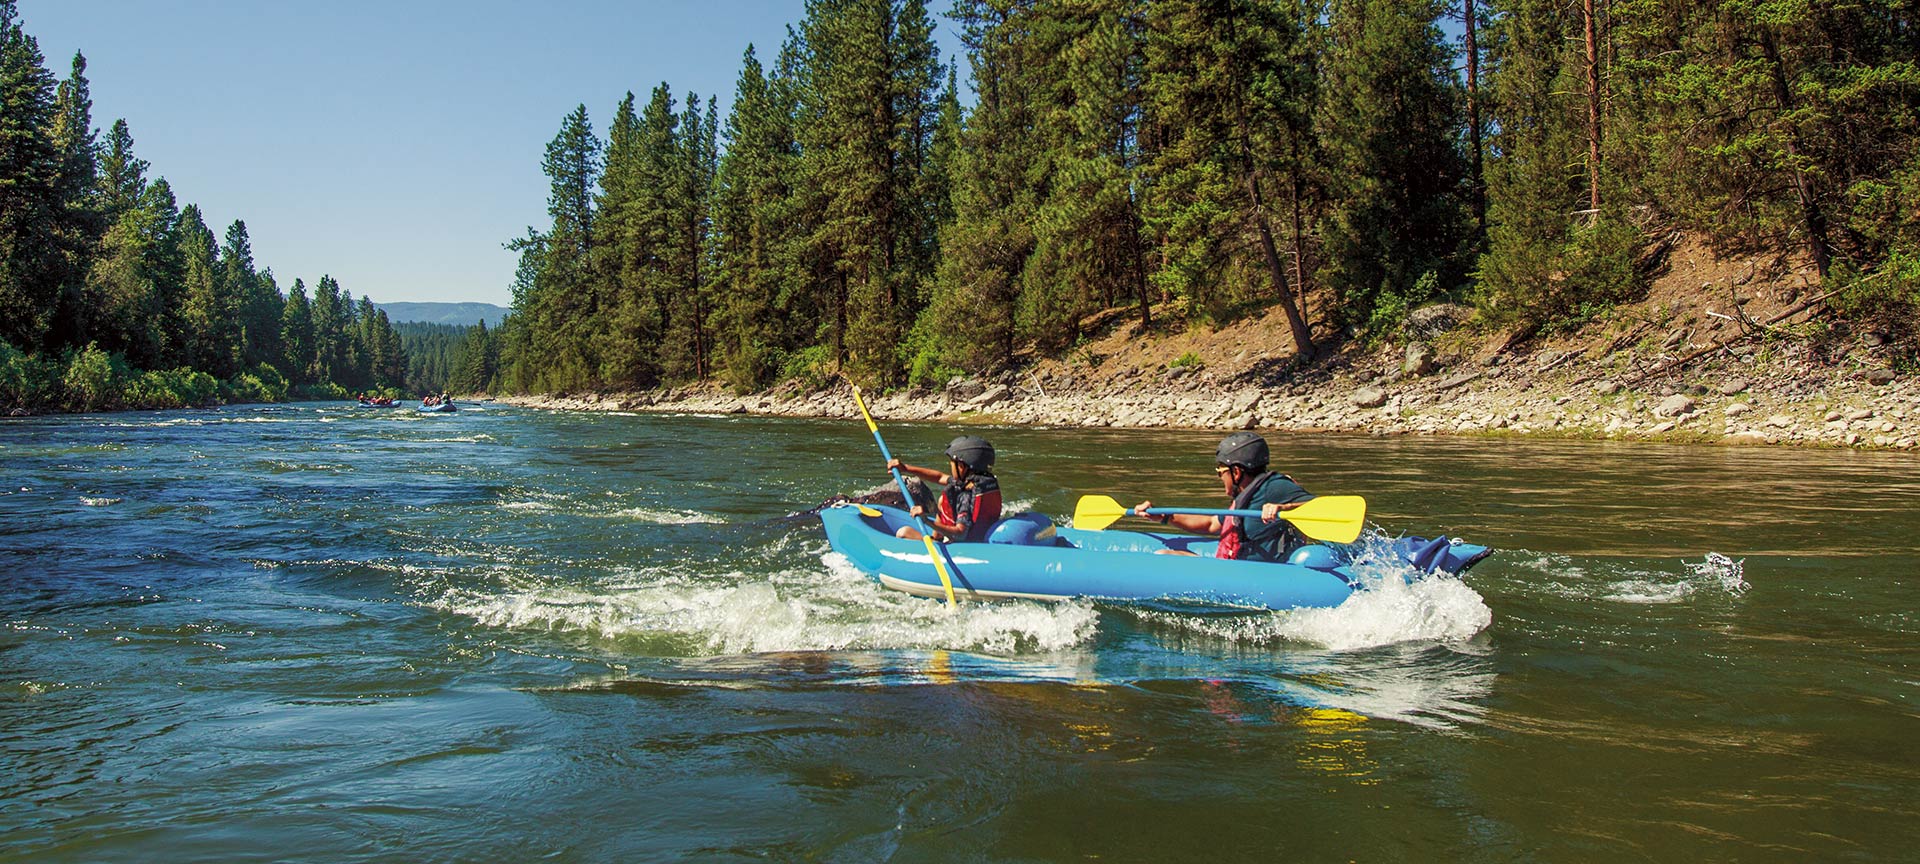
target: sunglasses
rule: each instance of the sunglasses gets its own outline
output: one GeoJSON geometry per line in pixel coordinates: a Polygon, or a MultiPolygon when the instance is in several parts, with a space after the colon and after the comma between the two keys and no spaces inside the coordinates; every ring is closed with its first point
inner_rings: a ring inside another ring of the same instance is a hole
{"type": "Polygon", "coordinates": [[[1220,474],[1223,475],[1232,470],[1230,466],[1218,465],[1215,469],[1216,474],[1220,474]]]}

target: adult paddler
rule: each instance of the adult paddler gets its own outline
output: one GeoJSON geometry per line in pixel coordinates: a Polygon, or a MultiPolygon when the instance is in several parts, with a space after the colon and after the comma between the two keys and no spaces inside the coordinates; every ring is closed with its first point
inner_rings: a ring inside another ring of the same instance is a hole
{"type": "MultiPolygon", "coordinates": [[[[1263,521],[1256,525],[1245,524],[1239,517],[1186,514],[1147,515],[1152,501],[1143,501],[1133,509],[1133,515],[1193,533],[1219,536],[1216,558],[1283,563],[1294,550],[1309,542],[1291,524],[1278,518],[1278,513],[1315,498],[1287,475],[1268,471],[1270,455],[1268,443],[1254,432],[1236,432],[1226,437],[1216,448],[1216,474],[1232,504],[1230,509],[1262,511],[1263,521]]],[[[1194,554],[1169,550],[1166,554],[1194,554]]]]}

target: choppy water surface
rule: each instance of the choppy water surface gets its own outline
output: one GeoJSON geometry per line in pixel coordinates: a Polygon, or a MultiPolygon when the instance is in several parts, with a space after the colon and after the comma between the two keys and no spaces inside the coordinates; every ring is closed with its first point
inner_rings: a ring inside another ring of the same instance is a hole
{"type": "MultiPolygon", "coordinates": [[[[1503,550],[1465,577],[1364,592],[1335,611],[1201,615],[1080,603],[944,607],[881,589],[830,553],[816,521],[780,517],[885,479],[863,424],[730,418],[558,414],[492,407],[449,415],[308,405],[0,421],[0,860],[207,860],[984,860],[1910,860],[1920,828],[1920,464],[1912,456],[1577,443],[1276,437],[1277,463],[1315,491],[1367,495],[1373,520],[1388,531],[1458,534],[1503,550]]],[[[1219,507],[1204,433],[991,429],[1014,506],[1062,515],[1083,492],[1219,507]]],[[[907,460],[933,462],[953,428],[885,426],[891,446],[907,460]]]]}

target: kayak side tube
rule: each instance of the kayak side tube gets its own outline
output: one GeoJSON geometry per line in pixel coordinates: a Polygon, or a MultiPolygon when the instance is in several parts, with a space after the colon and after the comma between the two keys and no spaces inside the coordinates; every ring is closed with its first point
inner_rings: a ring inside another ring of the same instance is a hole
{"type": "MultiPolygon", "coordinates": [[[[1212,559],[1215,543],[1204,538],[1121,531],[1087,531],[1065,528],[1037,532],[1024,543],[944,543],[956,595],[970,599],[1011,599],[1060,600],[1075,598],[1125,602],[1165,601],[1246,608],[1283,609],[1337,606],[1353,593],[1348,576],[1337,568],[1321,569],[1297,565],[1212,559]],[[1192,551],[1195,557],[1154,554],[1170,550],[1192,551]]],[[[897,539],[892,533],[912,520],[902,510],[880,507],[877,516],[863,516],[858,507],[831,507],[819,513],[831,545],[861,571],[877,578],[883,586],[919,596],[943,597],[939,578],[923,542],[897,539]]],[[[1037,514],[1023,514],[1018,518],[1046,520],[1037,514]]]]}

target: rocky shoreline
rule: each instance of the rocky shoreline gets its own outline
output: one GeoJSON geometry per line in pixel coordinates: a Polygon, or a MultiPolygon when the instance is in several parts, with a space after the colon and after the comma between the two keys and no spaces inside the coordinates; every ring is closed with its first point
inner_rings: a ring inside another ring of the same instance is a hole
{"type": "MultiPolygon", "coordinates": [[[[1900,450],[1920,448],[1920,379],[1878,367],[1843,368],[1736,345],[1692,365],[1586,362],[1582,352],[1497,353],[1440,364],[1427,346],[1417,343],[1399,350],[1337,356],[1305,370],[1263,372],[1260,360],[1232,376],[1189,365],[1114,370],[1095,376],[1054,362],[990,377],[955,379],[940,391],[903,391],[869,398],[875,419],[1069,427],[1172,428],[1365,433],[1379,435],[1492,435],[1900,450]]],[[[858,414],[844,383],[813,390],[791,381],[765,392],[740,397],[710,384],[651,392],[502,397],[501,402],[544,409],[847,418],[858,414]]]]}

